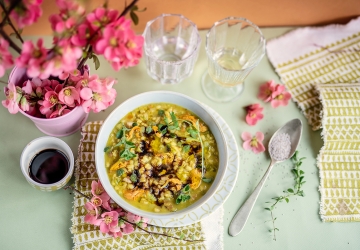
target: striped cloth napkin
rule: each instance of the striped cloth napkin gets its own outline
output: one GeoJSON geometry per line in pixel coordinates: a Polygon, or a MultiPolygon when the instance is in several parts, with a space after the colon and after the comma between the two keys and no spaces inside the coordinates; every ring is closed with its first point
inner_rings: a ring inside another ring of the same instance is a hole
{"type": "Polygon", "coordinates": [[[324,143],[317,160],[317,164],[319,168],[321,180],[320,185],[321,201],[320,214],[323,221],[336,221],[340,222],[353,221],[360,221],[360,84],[319,84],[316,87],[319,92],[321,102],[323,107],[322,118],[322,135],[324,143]]]}
{"type": "Polygon", "coordinates": [[[337,25],[335,24],[322,27],[310,27],[300,28],[290,32],[280,37],[268,41],[267,46],[267,51],[268,57],[274,67],[280,78],[292,95],[293,99],[298,105],[314,130],[321,129],[321,118],[320,114],[322,109],[317,92],[314,87],[316,84],[329,83],[349,83],[360,82],[360,16],[345,25],[337,25]]]}
{"type": "MultiPolygon", "coordinates": [[[[108,235],[101,233],[98,227],[84,222],[84,217],[86,213],[84,206],[88,200],[75,193],[74,200],[71,229],[74,245],[73,250],[82,250],[89,249],[93,250],[108,249],[141,250],[149,249],[172,250],[184,250],[189,249],[200,250],[221,250],[223,247],[223,239],[222,235],[223,231],[222,223],[223,219],[223,208],[221,207],[202,221],[187,226],[175,228],[167,228],[155,226],[149,226],[145,229],[154,232],[179,236],[183,235],[185,239],[196,240],[202,240],[204,241],[191,242],[169,238],[169,237],[158,235],[151,235],[138,229],[136,229],[133,233],[125,235],[121,238],[114,238],[108,235]]],[[[95,156],[94,152],[97,135],[103,121],[86,123],[83,127],[81,132],[82,136],[79,147],[79,154],[76,162],[75,175],[75,188],[85,195],[91,196],[91,182],[98,179],[95,164],[95,156]]]]}
{"type": "Polygon", "coordinates": [[[320,209],[320,216],[323,221],[360,221],[360,88],[358,82],[360,82],[360,16],[345,25],[330,25],[322,27],[307,27],[294,30],[280,37],[268,41],[267,48],[268,57],[280,78],[291,93],[293,98],[314,130],[322,129],[322,136],[324,144],[317,158],[317,165],[319,169],[320,181],[319,190],[321,194],[320,209]]]}

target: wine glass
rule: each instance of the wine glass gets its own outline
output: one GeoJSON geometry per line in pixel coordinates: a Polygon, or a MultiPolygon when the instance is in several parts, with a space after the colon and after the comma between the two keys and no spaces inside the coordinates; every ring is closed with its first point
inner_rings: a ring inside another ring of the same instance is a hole
{"type": "Polygon", "coordinates": [[[244,90],[244,80],[252,70],[256,67],[263,57],[265,53],[265,39],[260,29],[253,23],[245,18],[237,17],[228,17],[215,23],[208,32],[206,36],[206,43],[205,47],[208,58],[208,69],[203,75],[201,84],[204,92],[208,98],[218,102],[229,102],[236,98],[244,90]]]}

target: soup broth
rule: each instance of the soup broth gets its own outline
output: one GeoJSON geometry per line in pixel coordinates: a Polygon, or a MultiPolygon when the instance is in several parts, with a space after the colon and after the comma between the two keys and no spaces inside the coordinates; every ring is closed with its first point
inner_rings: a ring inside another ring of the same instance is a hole
{"type": "Polygon", "coordinates": [[[219,160],[218,151],[215,139],[208,127],[195,114],[184,108],[170,103],[156,103],[142,106],[129,113],[119,121],[110,134],[105,149],[105,164],[110,181],[117,193],[132,205],[146,211],[162,213],[175,212],[191,205],[203,196],[211,186],[218,169],[219,160]]]}

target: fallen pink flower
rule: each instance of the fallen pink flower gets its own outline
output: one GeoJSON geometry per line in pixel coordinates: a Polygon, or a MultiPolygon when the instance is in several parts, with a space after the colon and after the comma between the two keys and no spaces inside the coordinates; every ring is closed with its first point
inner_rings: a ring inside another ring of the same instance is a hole
{"type": "Polygon", "coordinates": [[[98,219],[98,210],[96,206],[92,203],[91,202],[87,202],[84,207],[87,211],[87,213],[84,218],[84,221],[91,224],[96,225],[100,225],[101,221],[102,220],[98,219]]]}
{"type": "Polygon", "coordinates": [[[265,148],[262,142],[264,138],[264,136],[262,132],[256,132],[256,135],[254,136],[250,136],[252,135],[248,132],[243,132],[241,136],[244,141],[243,146],[244,149],[247,150],[252,150],[255,154],[260,153],[265,151],[265,148]]]}
{"type": "Polygon", "coordinates": [[[266,83],[261,85],[259,89],[259,91],[258,98],[266,102],[270,102],[272,99],[272,94],[275,90],[276,86],[276,84],[274,80],[271,80],[267,82],[266,83]]]}
{"type": "Polygon", "coordinates": [[[91,187],[91,191],[93,195],[98,197],[104,202],[108,201],[110,198],[111,197],[107,194],[100,181],[96,182],[97,181],[92,181],[91,187]]]}
{"type": "Polygon", "coordinates": [[[257,124],[256,123],[260,120],[263,119],[264,115],[262,114],[263,108],[259,105],[261,104],[253,104],[246,107],[245,108],[247,112],[246,118],[245,118],[247,123],[252,126],[257,124]]]}
{"type": "Polygon", "coordinates": [[[279,106],[287,106],[290,99],[291,99],[291,95],[290,93],[286,91],[285,86],[278,84],[280,85],[277,85],[275,90],[272,94],[271,106],[274,108],[278,107],[279,106]]]}
{"type": "Polygon", "coordinates": [[[18,90],[18,89],[14,84],[10,82],[4,89],[5,97],[6,95],[6,100],[3,100],[2,103],[3,106],[8,109],[11,114],[14,114],[18,112],[19,110],[19,102],[22,96],[20,93],[22,92],[18,90]]]}

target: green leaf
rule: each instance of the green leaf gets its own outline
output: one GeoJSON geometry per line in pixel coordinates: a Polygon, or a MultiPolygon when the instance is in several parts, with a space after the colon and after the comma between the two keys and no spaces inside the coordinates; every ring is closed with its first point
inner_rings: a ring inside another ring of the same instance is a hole
{"type": "Polygon", "coordinates": [[[130,179],[134,184],[137,180],[137,175],[134,173],[132,173],[131,177],[130,175],[130,179]]]}
{"type": "Polygon", "coordinates": [[[289,199],[287,198],[285,198],[285,200],[288,204],[289,203],[289,199]]]}
{"type": "Polygon", "coordinates": [[[139,19],[136,13],[132,11],[130,12],[130,16],[132,20],[135,25],[138,25],[139,21],[139,19]]]}
{"type": "Polygon", "coordinates": [[[132,125],[132,127],[134,127],[138,125],[135,121],[132,125]]]}
{"type": "Polygon", "coordinates": [[[207,178],[203,177],[202,180],[203,182],[208,183],[212,182],[212,178],[207,178]]]}
{"type": "Polygon", "coordinates": [[[190,145],[184,145],[183,149],[182,147],[182,152],[186,153],[189,152],[190,148],[190,145]]]}
{"type": "Polygon", "coordinates": [[[164,116],[165,114],[164,110],[158,110],[158,115],[160,116],[164,116]]]}
{"type": "Polygon", "coordinates": [[[188,183],[183,189],[183,193],[184,192],[186,193],[190,191],[190,187],[188,183]]]}
{"type": "Polygon", "coordinates": [[[120,139],[121,138],[123,137],[124,133],[123,129],[119,130],[116,134],[116,138],[120,139]]]}
{"type": "Polygon", "coordinates": [[[92,57],[93,59],[93,61],[95,65],[95,69],[97,70],[100,66],[100,62],[98,58],[94,53],[92,57]]]}
{"type": "Polygon", "coordinates": [[[190,135],[191,137],[196,139],[197,137],[198,139],[198,131],[193,129],[188,129],[187,131],[190,135]]]}
{"type": "Polygon", "coordinates": [[[271,211],[271,209],[269,208],[265,208],[265,210],[271,211]]]}
{"type": "Polygon", "coordinates": [[[108,146],[104,148],[104,152],[106,152],[110,149],[112,148],[109,146],[108,146]]]}
{"type": "Polygon", "coordinates": [[[147,126],[145,131],[146,131],[147,134],[150,134],[152,131],[152,127],[151,126],[147,126]]]}
{"type": "Polygon", "coordinates": [[[123,175],[125,171],[123,170],[125,169],[121,168],[117,170],[116,174],[118,177],[123,175]]]}
{"type": "Polygon", "coordinates": [[[178,121],[174,112],[170,112],[170,114],[172,121],[173,125],[175,128],[176,129],[179,127],[178,122],[178,121]]]}
{"type": "Polygon", "coordinates": [[[289,188],[287,191],[290,193],[294,193],[293,189],[289,188]]]}

